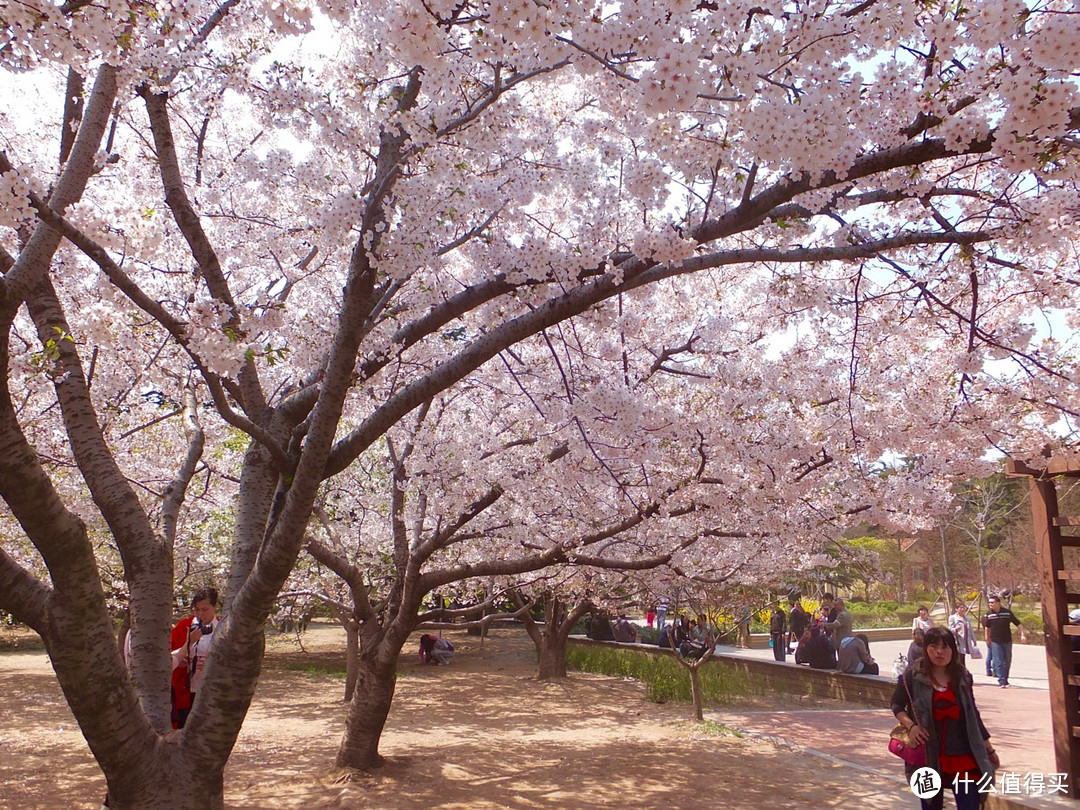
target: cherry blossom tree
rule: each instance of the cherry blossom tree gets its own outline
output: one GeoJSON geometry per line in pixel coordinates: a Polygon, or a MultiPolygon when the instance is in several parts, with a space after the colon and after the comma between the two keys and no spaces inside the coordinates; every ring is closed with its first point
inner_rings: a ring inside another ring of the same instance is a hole
{"type": "MultiPolygon", "coordinates": [[[[896,502],[894,488],[872,486],[882,479],[809,450],[827,431],[816,419],[797,419],[785,397],[746,415],[753,424],[753,446],[738,412],[761,356],[729,335],[725,351],[693,350],[693,364],[665,367],[673,351],[638,345],[611,359],[595,349],[604,337],[591,323],[572,318],[561,327],[574,341],[531,340],[516,344],[506,366],[484,369],[417,410],[415,418],[387,433],[385,457],[369,452],[355,474],[339,476],[317,513],[323,530],[307,543],[308,553],[347,585],[347,595],[330,597],[335,585],[310,585],[310,569],[294,569],[288,594],[316,594],[335,607],[348,635],[346,694],[351,705],[337,765],[368,768],[380,762],[378,743],[392,704],[399,653],[415,626],[466,612],[423,607],[432,592],[467,603],[480,591],[489,606],[493,592],[510,594],[537,649],[540,678],[566,677],[565,649],[570,629],[587,610],[610,607],[641,591],[643,583],[628,578],[663,567],[674,576],[712,585],[775,581],[855,516],[896,502]],[[544,619],[536,621],[525,611],[541,603],[544,619]],[[763,498],[773,519],[763,516],[763,498]]],[[[674,353],[691,358],[689,344],[674,353]]],[[[662,322],[662,335],[675,328],[662,322]]]]}
{"type": "MultiPolygon", "coordinates": [[[[365,3],[167,3],[28,1],[4,7],[0,177],[0,360],[0,493],[30,546],[6,540],[0,554],[0,606],[41,632],[65,695],[108,781],[114,807],[222,807],[222,772],[260,675],[264,622],[301,551],[318,493],[415,412],[489,363],[513,367],[513,346],[578,317],[606,337],[596,349],[618,360],[645,331],[696,304],[701,343],[757,340],[772,351],[727,413],[754,447],[754,414],[783,397],[798,418],[828,427],[806,467],[868,465],[896,451],[920,458],[925,482],[990,443],[1004,450],[1042,445],[1048,426],[1078,414],[1068,340],[1052,325],[1075,318],[1076,127],[1076,14],[1070,2],[935,4],[825,0],[771,9],[751,2],[499,4],[406,0],[365,3]],[[168,640],[176,531],[200,524],[181,514],[210,491],[231,510],[227,611],[186,729],[168,730],[168,640]],[[115,644],[91,527],[106,526],[130,593],[134,653],[129,674],[115,644]],[[169,439],[136,459],[121,437],[163,415],[140,395],[153,391],[177,409],[158,432],[169,439]],[[236,431],[250,439],[238,474],[214,475],[205,450],[236,431]]],[[[768,479],[755,503],[766,533],[791,516],[768,479]]],[[[800,471],[782,470],[776,486],[797,487],[800,471]]],[[[654,360],[678,371],[678,352],[654,360]]]]}

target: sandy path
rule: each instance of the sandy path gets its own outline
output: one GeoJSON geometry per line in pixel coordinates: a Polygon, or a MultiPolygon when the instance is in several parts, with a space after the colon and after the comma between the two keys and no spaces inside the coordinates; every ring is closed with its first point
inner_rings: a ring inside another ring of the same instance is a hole
{"type": "MultiPolygon", "coordinates": [[[[341,637],[322,628],[304,642],[311,654],[272,648],[259,690],[226,772],[226,806],[235,810],[275,808],[374,808],[396,810],[429,807],[485,810],[489,808],[668,808],[683,805],[705,807],[831,807],[894,808],[912,805],[911,794],[893,784],[879,784],[847,768],[687,722],[688,706],[650,704],[637,682],[575,672],[566,682],[538,683],[531,645],[520,631],[498,630],[481,645],[479,638],[451,634],[459,653],[450,667],[421,666],[410,644],[402,658],[397,694],[381,749],[388,763],[364,779],[336,785],[327,776],[344,726],[343,681],[330,675],[284,667],[340,661],[341,637]]],[[[0,808],[98,808],[105,784],[65,704],[43,653],[0,653],[0,808]]]]}

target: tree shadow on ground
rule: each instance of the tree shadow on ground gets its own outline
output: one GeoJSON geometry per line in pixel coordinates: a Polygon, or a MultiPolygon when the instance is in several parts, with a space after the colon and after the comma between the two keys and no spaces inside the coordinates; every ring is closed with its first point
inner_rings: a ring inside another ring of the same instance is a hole
{"type": "MultiPolygon", "coordinates": [[[[417,807],[481,810],[489,808],[579,808],[585,810],[669,808],[675,806],[751,808],[822,807],[900,808],[910,806],[913,797],[893,784],[877,784],[863,774],[760,742],[741,739],[689,722],[690,707],[648,703],[641,685],[633,681],[574,672],[567,681],[538,682],[533,648],[520,630],[500,630],[481,645],[479,639],[451,633],[458,654],[449,668],[419,665],[413,643],[401,655],[398,689],[381,748],[387,764],[343,783],[335,782],[330,768],[343,732],[346,708],[340,678],[269,664],[226,772],[226,807],[238,810],[345,808],[411,810],[417,807]]],[[[44,655],[35,667],[8,668],[6,656],[0,656],[0,685],[9,691],[0,708],[0,805],[27,808],[98,808],[105,784],[68,711],[44,655]]]]}

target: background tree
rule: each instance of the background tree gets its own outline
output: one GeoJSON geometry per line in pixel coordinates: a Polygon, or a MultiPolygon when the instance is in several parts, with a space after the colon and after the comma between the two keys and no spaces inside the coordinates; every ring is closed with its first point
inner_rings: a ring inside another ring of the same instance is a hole
{"type": "Polygon", "coordinates": [[[984,600],[989,592],[988,568],[995,557],[1008,547],[1010,527],[1028,520],[1029,505],[1021,483],[998,474],[987,478],[961,482],[955,489],[954,511],[947,524],[964,538],[975,559],[980,613],[984,600]]]}

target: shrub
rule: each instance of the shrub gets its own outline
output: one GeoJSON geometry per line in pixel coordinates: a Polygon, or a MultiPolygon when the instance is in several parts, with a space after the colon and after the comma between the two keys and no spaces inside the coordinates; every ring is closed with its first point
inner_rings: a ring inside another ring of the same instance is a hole
{"type": "Polygon", "coordinates": [[[910,625],[911,618],[902,621],[901,615],[900,604],[890,600],[883,600],[868,602],[849,600],[846,604],[847,609],[852,613],[854,627],[863,629],[885,627],[892,627],[910,625]]]}
{"type": "Polygon", "coordinates": [[[1013,611],[1022,624],[1024,628],[1028,644],[1041,646],[1045,645],[1044,626],[1041,613],[1029,612],[1017,610],[1014,603],[1013,611]]]}
{"type": "Polygon", "coordinates": [[[659,637],[659,632],[656,627],[642,626],[637,626],[637,627],[642,643],[657,645],[659,637]]]}

